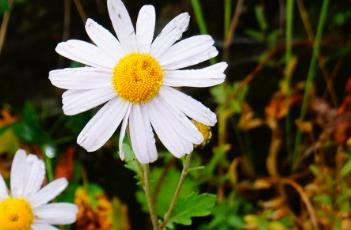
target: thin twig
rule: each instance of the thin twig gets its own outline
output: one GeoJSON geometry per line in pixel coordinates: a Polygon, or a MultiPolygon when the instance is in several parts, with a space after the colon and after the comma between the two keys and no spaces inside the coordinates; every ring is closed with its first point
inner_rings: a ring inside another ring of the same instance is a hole
{"type": "Polygon", "coordinates": [[[305,205],[309,214],[312,224],[314,230],[319,230],[318,222],[317,219],[314,207],[312,205],[309,198],[302,187],[299,184],[292,180],[287,178],[282,178],[278,180],[281,182],[281,183],[289,185],[294,188],[299,195],[300,195],[301,199],[305,205]]]}
{"type": "MultiPolygon", "coordinates": [[[[64,0],[64,9],[63,20],[63,24],[62,41],[63,41],[67,40],[69,36],[70,30],[71,14],[72,4],[72,0],[64,0]]],[[[63,56],[59,56],[57,66],[60,67],[64,63],[65,59],[63,56]]]]}
{"type": "MultiPolygon", "coordinates": [[[[329,94],[332,101],[335,106],[338,104],[338,101],[334,91],[333,81],[329,80],[331,79],[330,75],[328,71],[324,65],[324,58],[320,55],[316,58],[318,58],[318,63],[323,75],[324,79],[326,83],[326,87],[328,94],[329,94]]],[[[303,0],[297,0],[297,3],[300,14],[304,27],[305,30],[309,40],[313,42],[314,40],[314,32],[311,25],[309,18],[308,13],[305,7],[303,0]]]]}
{"type": "MultiPolygon", "coordinates": [[[[285,66],[286,70],[288,70],[288,68],[291,62],[292,58],[292,48],[293,48],[292,44],[293,40],[294,10],[294,1],[292,0],[287,0],[286,13],[286,31],[285,35],[286,37],[285,42],[286,46],[285,59],[285,66]]],[[[292,129],[291,125],[292,121],[291,116],[288,112],[286,119],[285,120],[285,133],[287,138],[286,139],[286,148],[289,156],[291,156],[292,139],[291,137],[292,129]]],[[[291,79],[292,73],[293,71],[285,71],[285,77],[286,81],[287,89],[286,101],[290,100],[291,88],[291,79]]]]}
{"type": "MultiPolygon", "coordinates": [[[[308,71],[305,87],[302,105],[299,119],[302,121],[304,120],[307,113],[309,98],[312,88],[315,75],[315,71],[316,65],[320,50],[321,39],[327,16],[329,5],[330,0],[323,0],[317,31],[316,36],[314,41],[313,50],[312,56],[308,71]]],[[[293,164],[292,170],[296,170],[298,166],[299,160],[300,145],[302,140],[302,133],[298,130],[296,136],[293,156],[292,160],[293,164]]]]}
{"type": "Polygon", "coordinates": [[[87,18],[86,13],[80,0],[74,0],[75,5],[78,12],[83,23],[84,25],[85,23],[87,18]]]}
{"type": "Polygon", "coordinates": [[[224,50],[223,58],[226,60],[230,59],[229,58],[229,48],[234,38],[235,32],[238,25],[241,13],[243,8],[244,2],[244,0],[238,0],[236,5],[234,14],[230,24],[229,31],[225,34],[227,35],[224,42],[224,46],[223,50],[224,50]]]}
{"type": "Polygon", "coordinates": [[[281,145],[282,141],[281,140],[281,134],[277,123],[275,119],[274,122],[274,127],[270,127],[272,132],[271,142],[268,155],[266,162],[266,164],[267,170],[270,176],[275,177],[279,177],[279,172],[277,163],[277,159],[278,155],[281,145]]]}
{"type": "Polygon", "coordinates": [[[231,7],[232,9],[232,0],[224,0],[224,38],[227,37],[227,33],[229,32],[230,22],[232,10],[231,7]]]}
{"type": "Polygon", "coordinates": [[[0,32],[0,54],[1,54],[4,44],[5,41],[8,28],[9,21],[11,13],[11,9],[13,1],[14,0],[9,0],[8,2],[10,9],[4,13],[1,25],[0,32]]]}
{"type": "Polygon", "coordinates": [[[71,12],[71,0],[64,0],[64,22],[63,27],[62,40],[64,41],[68,39],[70,31],[71,12]]]}
{"type": "Polygon", "coordinates": [[[183,162],[183,168],[174,194],[171,201],[168,209],[164,217],[164,220],[160,227],[161,230],[165,228],[170,219],[174,208],[178,199],[184,181],[189,171],[190,162],[191,158],[191,154],[188,154],[185,158],[183,162]]]}
{"type": "Polygon", "coordinates": [[[142,165],[143,175],[143,179],[144,183],[143,186],[144,190],[148,205],[149,211],[150,216],[153,227],[154,230],[159,230],[157,216],[155,210],[154,204],[152,201],[152,197],[150,185],[149,170],[150,172],[149,166],[148,164],[144,164],[142,165]]]}

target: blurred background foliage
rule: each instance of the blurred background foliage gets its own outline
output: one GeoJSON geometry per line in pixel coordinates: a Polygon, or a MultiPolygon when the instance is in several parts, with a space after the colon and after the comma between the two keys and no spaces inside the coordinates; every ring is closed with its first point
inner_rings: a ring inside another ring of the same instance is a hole
{"type": "MultiPolygon", "coordinates": [[[[351,230],[351,79],[351,32],[351,1],[257,0],[159,0],[151,1],[125,0],[126,5],[133,19],[137,17],[138,10],[143,4],[150,3],[156,6],[158,18],[156,32],[160,30],[171,18],[184,11],[190,12],[192,16],[191,24],[184,37],[199,33],[209,33],[215,38],[217,47],[221,53],[213,62],[223,60],[228,61],[227,80],[223,85],[210,89],[183,89],[202,101],[218,114],[218,124],[207,137],[212,137],[207,145],[198,147],[192,157],[191,166],[176,206],[165,229],[252,229],[267,230],[302,229],[334,229],[351,230]]],[[[75,143],[76,136],[94,112],[88,112],[72,117],[64,116],[61,109],[61,91],[50,85],[47,74],[52,69],[78,65],[60,57],[53,51],[57,43],[68,38],[88,39],[83,27],[87,17],[92,18],[112,30],[104,0],[0,0],[0,11],[2,18],[0,33],[0,109],[0,172],[7,178],[13,154],[20,147],[28,149],[46,160],[48,180],[64,176],[70,180],[70,188],[58,199],[77,203],[80,207],[77,223],[69,229],[149,229],[151,225],[146,212],[146,201],[142,191],[138,168],[127,142],[128,156],[125,163],[118,159],[116,136],[97,153],[87,153],[75,143]]],[[[180,174],[182,162],[161,151],[160,158],[151,168],[151,186],[157,204],[156,213],[161,219],[166,211],[180,174]]]]}

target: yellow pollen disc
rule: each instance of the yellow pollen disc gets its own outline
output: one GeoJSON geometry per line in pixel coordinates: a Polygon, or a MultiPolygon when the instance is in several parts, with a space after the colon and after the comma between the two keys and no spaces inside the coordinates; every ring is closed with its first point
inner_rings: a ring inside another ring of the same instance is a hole
{"type": "Polygon", "coordinates": [[[161,66],[157,60],[149,54],[137,53],[131,53],[122,58],[119,62],[114,68],[113,77],[112,81],[114,88],[120,97],[132,103],[136,104],[145,103],[147,102],[157,95],[163,82],[164,73],[161,66]]]}
{"type": "Polygon", "coordinates": [[[19,198],[8,198],[0,202],[0,230],[30,230],[33,222],[34,217],[32,208],[30,204],[26,200],[19,198]]]}

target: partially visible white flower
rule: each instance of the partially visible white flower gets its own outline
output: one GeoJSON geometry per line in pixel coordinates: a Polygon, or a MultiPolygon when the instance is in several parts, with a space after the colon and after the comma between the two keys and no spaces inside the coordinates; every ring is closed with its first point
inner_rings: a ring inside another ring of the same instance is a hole
{"type": "Polygon", "coordinates": [[[64,190],[68,184],[67,180],[63,178],[54,180],[43,188],[41,186],[45,177],[45,166],[42,160],[39,160],[36,156],[31,154],[27,155],[24,150],[18,150],[14,158],[11,169],[10,180],[10,190],[9,192],[2,176],[0,174],[0,230],[59,230],[51,225],[63,225],[75,222],[77,213],[77,209],[76,205],[65,203],[55,203],[47,204],[64,190]]]}
{"type": "Polygon", "coordinates": [[[49,73],[49,78],[54,86],[68,90],[63,94],[63,110],[66,115],[74,115],[106,103],[88,123],[78,136],[77,143],[90,152],[95,151],[105,144],[121,124],[119,144],[121,158],[124,158],[122,143],[128,126],[132,147],[138,160],[142,163],[147,163],[155,161],[158,155],[155,143],[154,132],[158,135],[159,139],[174,156],[180,157],[192,152],[194,145],[201,144],[204,138],[189,118],[200,122],[208,126],[213,126],[216,122],[216,115],[201,103],[172,87],[209,87],[222,83],[225,79],[224,71],[228,67],[224,61],[201,69],[182,69],[208,60],[218,55],[218,51],[214,46],[214,41],[210,35],[200,35],[191,37],[178,42],[189,23],[189,13],[181,13],[166,25],[158,36],[154,40],[155,22],[156,17],[154,7],[150,5],[143,6],[140,10],[135,30],[128,12],[121,0],[108,0],[107,4],[109,13],[117,38],[107,30],[91,19],[86,21],[86,31],[95,45],[81,40],[70,40],[58,44],[55,51],[67,58],[87,65],[87,67],[54,70],[49,73]]]}

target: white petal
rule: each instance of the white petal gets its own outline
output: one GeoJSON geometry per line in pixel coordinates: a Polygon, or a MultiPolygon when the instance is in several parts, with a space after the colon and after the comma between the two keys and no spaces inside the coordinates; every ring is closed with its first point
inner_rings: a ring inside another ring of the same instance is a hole
{"type": "Polygon", "coordinates": [[[67,68],[63,69],[53,70],[49,72],[49,78],[52,84],[57,87],[65,89],[76,89],[83,90],[101,88],[107,87],[111,87],[113,73],[107,70],[90,67],[80,67],[78,68],[67,68]]]}
{"type": "Polygon", "coordinates": [[[87,19],[85,27],[88,35],[95,44],[108,55],[115,60],[116,64],[120,58],[125,54],[125,52],[121,47],[116,37],[112,34],[106,29],[91,19],[87,19]]]}
{"type": "Polygon", "coordinates": [[[127,52],[130,52],[137,51],[137,46],[135,33],[133,25],[131,19],[125,6],[121,0],[108,0],[107,3],[110,18],[112,22],[113,26],[114,29],[123,49],[127,52]]]}
{"type": "Polygon", "coordinates": [[[129,120],[129,129],[131,140],[132,147],[136,157],[139,162],[143,164],[147,164],[153,162],[157,159],[157,151],[154,138],[153,133],[150,122],[146,115],[147,114],[142,113],[140,105],[133,105],[129,120]]]}
{"type": "Polygon", "coordinates": [[[11,192],[13,197],[18,197],[22,195],[23,193],[25,184],[24,183],[24,178],[26,171],[23,170],[25,170],[27,165],[26,166],[25,160],[26,162],[26,153],[23,149],[19,149],[16,153],[12,163],[10,181],[11,192]]]}
{"type": "Polygon", "coordinates": [[[53,199],[57,196],[68,186],[68,182],[65,178],[61,178],[53,181],[44,187],[37,193],[30,198],[29,200],[31,203],[33,208],[36,208],[42,205],[47,203],[53,199]]]}
{"type": "Polygon", "coordinates": [[[183,86],[192,87],[207,87],[219,84],[225,81],[225,77],[224,71],[227,67],[227,63],[223,62],[201,69],[191,70],[173,70],[165,71],[165,75],[164,84],[165,85],[176,87],[185,87],[183,86]]]}
{"type": "Polygon", "coordinates": [[[34,209],[34,213],[36,217],[38,217],[39,221],[43,223],[58,225],[70,224],[74,222],[75,222],[78,209],[76,205],[65,203],[54,203],[50,204],[44,205],[34,209]]]}
{"type": "Polygon", "coordinates": [[[128,109],[123,119],[123,121],[121,127],[119,138],[119,155],[122,161],[123,159],[124,161],[125,155],[123,147],[123,143],[126,131],[127,126],[128,124],[129,116],[132,106],[133,105],[129,105],[128,108],[128,109]]]}
{"type": "Polygon", "coordinates": [[[76,40],[72,39],[65,42],[59,43],[56,48],[56,52],[65,57],[71,60],[90,66],[104,68],[111,69],[116,65],[116,60],[108,56],[99,48],[92,44],[80,40],[76,40]]]}
{"type": "Polygon", "coordinates": [[[151,53],[157,58],[164,54],[165,51],[170,47],[178,40],[182,37],[183,32],[187,30],[189,24],[190,18],[189,14],[187,13],[182,13],[176,17],[171,21],[167,24],[152,44],[151,53]]]}
{"type": "Polygon", "coordinates": [[[140,9],[136,25],[136,37],[138,45],[138,51],[141,52],[149,52],[150,50],[152,41],[154,36],[155,24],[156,17],[155,12],[155,8],[151,5],[145,5],[140,9]]]}
{"type": "Polygon", "coordinates": [[[37,158],[39,157],[36,156],[31,154],[27,156],[26,161],[27,166],[28,165],[29,169],[26,173],[25,185],[24,190],[22,196],[31,198],[30,197],[39,190],[45,178],[45,166],[43,161],[37,158]]]}
{"type": "Polygon", "coordinates": [[[215,47],[213,47],[214,41],[211,36],[205,35],[197,35],[199,36],[194,36],[187,39],[181,41],[172,46],[165,54],[160,57],[160,63],[166,70],[171,69],[178,69],[186,67],[197,64],[203,61],[210,59],[214,55],[219,54],[215,47]]]}
{"type": "Polygon", "coordinates": [[[164,98],[165,100],[169,100],[169,104],[173,106],[178,110],[184,113],[189,117],[204,124],[208,126],[214,126],[217,121],[216,116],[216,114],[214,113],[200,102],[185,94],[177,90],[170,87],[163,87],[160,91],[160,96],[164,98]]]}
{"type": "Polygon", "coordinates": [[[42,223],[36,223],[36,222],[32,224],[31,229],[32,230],[59,230],[59,229],[48,224],[42,223]]]}
{"type": "Polygon", "coordinates": [[[172,100],[169,98],[166,99],[162,97],[159,97],[159,101],[160,100],[162,105],[169,113],[170,117],[174,118],[170,120],[176,131],[177,131],[178,135],[180,135],[185,139],[189,141],[194,144],[198,144],[202,143],[203,139],[203,136],[192,122],[186,117],[184,113],[178,110],[173,106],[172,105],[172,100]]]}
{"type": "Polygon", "coordinates": [[[8,190],[5,182],[1,174],[0,175],[0,201],[7,198],[8,196],[8,190]]]}
{"type": "Polygon", "coordinates": [[[62,96],[63,108],[64,114],[69,115],[73,115],[81,113],[100,105],[111,99],[116,96],[116,92],[110,87],[106,88],[102,88],[89,90],[67,90],[62,96]]]}
{"type": "Polygon", "coordinates": [[[153,128],[157,134],[161,141],[169,151],[177,157],[181,157],[186,154],[192,152],[193,148],[193,143],[198,144],[202,142],[203,138],[201,134],[192,123],[188,120],[184,120],[187,119],[184,115],[182,116],[178,113],[174,112],[174,109],[170,108],[168,104],[163,101],[163,99],[156,97],[148,104],[144,105],[147,112],[153,128]]]}
{"type": "Polygon", "coordinates": [[[104,105],[97,113],[88,123],[81,132],[78,137],[77,143],[83,147],[89,152],[95,151],[104,145],[113,134],[121,122],[125,115],[128,109],[128,103],[125,102],[118,98],[114,98],[104,105]]]}
{"type": "Polygon", "coordinates": [[[171,64],[164,66],[164,69],[169,70],[181,69],[182,68],[192,66],[208,60],[218,55],[218,50],[214,47],[210,47],[209,49],[203,52],[187,58],[171,64]]]}

